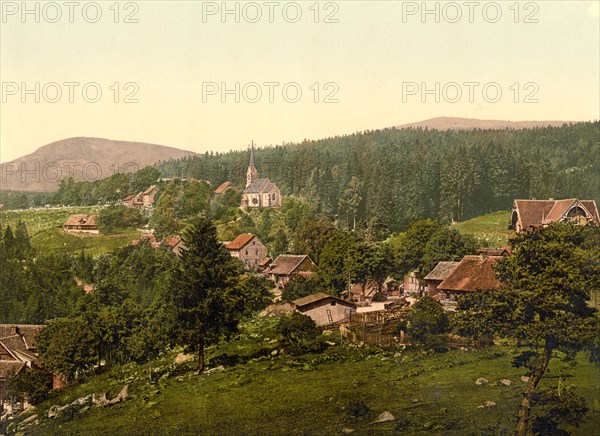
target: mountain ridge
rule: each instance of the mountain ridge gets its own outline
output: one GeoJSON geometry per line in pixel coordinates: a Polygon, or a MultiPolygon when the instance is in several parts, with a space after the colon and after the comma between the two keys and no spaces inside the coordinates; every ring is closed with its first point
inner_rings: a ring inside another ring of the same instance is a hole
{"type": "Polygon", "coordinates": [[[0,164],[0,190],[48,192],[56,190],[60,180],[71,176],[77,181],[85,180],[92,181],[107,177],[117,172],[134,172],[146,166],[162,161],[195,155],[195,152],[157,144],[132,141],[123,141],[92,137],[71,137],[44,145],[33,152],[8,162],[0,164]]]}
{"type": "Polygon", "coordinates": [[[436,117],[425,120],[394,126],[395,129],[412,128],[425,128],[437,130],[464,130],[487,129],[525,129],[539,127],[559,127],[565,124],[573,124],[583,122],[581,121],[562,121],[558,120],[522,121],[494,120],[488,120],[471,118],[455,117],[436,117]]]}

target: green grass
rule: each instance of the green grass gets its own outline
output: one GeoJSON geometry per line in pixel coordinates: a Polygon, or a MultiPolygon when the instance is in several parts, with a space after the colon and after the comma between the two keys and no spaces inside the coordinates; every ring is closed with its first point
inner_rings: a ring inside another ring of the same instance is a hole
{"type": "Polygon", "coordinates": [[[462,233],[469,234],[475,237],[482,246],[500,247],[508,244],[508,240],[513,233],[507,229],[510,219],[510,211],[499,211],[474,218],[466,221],[453,224],[453,227],[462,233]]]}
{"type": "MultiPolygon", "coordinates": [[[[433,434],[455,435],[512,434],[517,409],[525,383],[520,380],[523,370],[510,366],[515,351],[505,346],[473,351],[455,351],[439,354],[426,353],[418,350],[405,350],[396,358],[393,351],[374,348],[352,348],[338,344],[319,355],[263,357],[228,367],[224,372],[208,375],[196,375],[193,362],[179,366],[172,364],[173,355],[164,357],[162,361],[144,365],[131,365],[93,378],[87,383],[64,391],[52,401],[57,404],[65,404],[85,394],[109,390],[113,396],[125,382],[129,382],[132,398],[122,404],[104,408],[95,408],[75,416],[71,421],[47,420],[31,430],[31,434],[211,434],[258,434],[262,435],[297,434],[340,434],[343,428],[357,429],[354,434],[398,433],[398,421],[372,425],[377,415],[386,410],[407,422],[404,434],[428,435],[433,434]],[[348,404],[357,399],[364,401],[371,411],[366,416],[355,418],[348,415],[348,404]],[[497,407],[486,409],[477,408],[486,401],[494,401],[497,407]],[[479,386],[473,382],[479,377],[486,377],[490,382],[479,386]],[[512,381],[512,386],[501,385],[499,381],[506,378],[512,381]],[[153,370],[153,383],[148,376],[153,370]]],[[[582,354],[576,366],[567,371],[575,376],[569,382],[577,385],[576,392],[585,397],[590,408],[600,400],[600,381],[598,369],[587,362],[582,354]]],[[[229,349],[236,344],[277,347],[272,341],[274,320],[266,318],[249,324],[244,335],[225,346],[229,349]],[[260,323],[266,323],[268,328],[261,330],[260,323]]],[[[591,410],[582,426],[571,430],[575,434],[593,434],[600,425],[600,412],[591,410]]],[[[208,356],[217,354],[221,349],[212,347],[208,356]]],[[[558,374],[558,365],[552,364],[551,374],[558,374]]],[[[39,408],[42,414],[49,406],[48,402],[39,408]]]]}
{"type": "Polygon", "coordinates": [[[67,218],[73,214],[98,213],[101,207],[70,207],[66,208],[46,209],[15,210],[5,211],[0,214],[0,223],[2,227],[9,225],[15,229],[19,221],[24,221],[27,226],[32,245],[41,252],[57,252],[76,253],[83,250],[95,256],[104,254],[127,245],[133,240],[139,238],[140,233],[134,230],[129,230],[109,235],[67,234],[63,232],[62,227],[67,218]]]}

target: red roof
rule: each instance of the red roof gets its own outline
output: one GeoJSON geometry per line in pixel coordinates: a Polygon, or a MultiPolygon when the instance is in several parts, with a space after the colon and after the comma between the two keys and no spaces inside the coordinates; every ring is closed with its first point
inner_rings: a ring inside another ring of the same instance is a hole
{"type": "Polygon", "coordinates": [[[231,188],[235,189],[236,187],[234,184],[228,181],[224,182],[214,190],[215,194],[220,194],[224,192],[226,190],[230,188],[231,188]]]}
{"type": "Polygon", "coordinates": [[[589,200],[567,199],[565,200],[514,200],[514,207],[520,219],[521,225],[523,229],[527,229],[531,227],[538,227],[538,226],[561,220],[570,209],[575,206],[582,206],[589,214],[592,220],[598,225],[600,224],[597,207],[594,200],[589,200]]]}
{"type": "Polygon", "coordinates": [[[492,266],[499,260],[503,258],[502,256],[487,256],[467,255],[459,263],[440,284],[437,289],[442,290],[469,292],[480,290],[496,289],[502,287],[502,283],[496,278],[492,266]]]}
{"type": "Polygon", "coordinates": [[[240,250],[254,238],[256,237],[256,235],[247,233],[249,234],[243,234],[239,235],[232,241],[227,244],[226,247],[229,250],[240,250]]]}
{"type": "Polygon", "coordinates": [[[182,239],[181,236],[177,236],[173,237],[168,237],[163,239],[163,240],[170,248],[174,248],[175,247],[180,243],[182,239]]]}

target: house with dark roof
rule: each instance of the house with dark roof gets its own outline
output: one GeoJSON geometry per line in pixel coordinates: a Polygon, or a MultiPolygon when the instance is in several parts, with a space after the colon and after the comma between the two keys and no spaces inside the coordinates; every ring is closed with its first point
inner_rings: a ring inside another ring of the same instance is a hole
{"type": "Polygon", "coordinates": [[[276,207],[281,207],[281,194],[277,185],[268,178],[259,178],[258,170],[255,163],[253,142],[250,149],[250,159],[247,171],[246,187],[242,194],[242,198],[241,207],[257,208],[276,207]]]}
{"type": "Polygon", "coordinates": [[[312,261],[308,255],[279,255],[264,271],[275,283],[280,288],[286,285],[294,275],[299,275],[307,277],[316,273],[317,269],[316,264],[312,261]]]}
{"type": "Polygon", "coordinates": [[[35,351],[36,340],[37,336],[43,329],[45,325],[5,324],[0,324],[0,408],[3,408],[7,399],[5,395],[5,387],[6,379],[11,375],[33,368],[39,367],[38,360],[38,356],[35,351]]]}
{"type": "Polygon", "coordinates": [[[427,295],[432,296],[432,297],[439,293],[438,287],[448,276],[452,271],[460,262],[456,262],[445,261],[443,262],[439,262],[433,270],[423,278],[427,286],[427,295]]]}
{"type": "Polygon", "coordinates": [[[323,293],[317,293],[292,301],[297,311],[311,318],[319,326],[331,326],[345,321],[349,321],[352,316],[356,313],[357,305],[349,301],[344,300],[334,296],[323,293]]]}
{"type": "Polygon", "coordinates": [[[458,298],[462,295],[469,293],[502,288],[503,284],[496,278],[493,268],[494,264],[504,257],[500,256],[467,255],[453,268],[437,286],[437,292],[434,296],[447,310],[454,311],[456,307],[458,298]]]}
{"type": "Polygon", "coordinates": [[[96,221],[96,215],[88,214],[78,214],[74,215],[71,215],[64,224],[63,227],[64,231],[70,233],[84,233],[99,234],[98,227],[96,221]]]}
{"type": "Polygon", "coordinates": [[[223,193],[227,190],[229,189],[233,189],[237,191],[237,187],[232,183],[228,181],[225,181],[214,190],[215,195],[219,195],[223,193]]]}
{"type": "Polygon", "coordinates": [[[226,244],[225,247],[229,252],[232,257],[236,258],[245,265],[246,268],[251,270],[258,269],[261,262],[268,254],[268,249],[255,234],[240,234],[232,241],[226,244]]]}
{"type": "Polygon", "coordinates": [[[600,226],[600,221],[597,207],[594,200],[582,200],[574,199],[558,200],[551,199],[547,200],[514,200],[509,229],[518,232],[524,231],[533,228],[543,227],[548,225],[553,222],[562,222],[567,221],[576,223],[582,225],[589,225],[600,226]]]}

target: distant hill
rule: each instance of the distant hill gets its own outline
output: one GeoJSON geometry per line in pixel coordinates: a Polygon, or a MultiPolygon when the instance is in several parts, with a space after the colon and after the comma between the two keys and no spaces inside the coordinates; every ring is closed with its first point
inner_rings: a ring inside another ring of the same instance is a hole
{"type": "Polygon", "coordinates": [[[549,121],[515,121],[493,120],[485,120],[454,117],[439,117],[421,121],[395,126],[396,129],[409,128],[426,128],[444,131],[447,130],[464,130],[487,129],[524,129],[538,127],[559,127],[565,124],[578,123],[573,121],[559,121],[555,120],[549,121]]]}
{"type": "Polygon", "coordinates": [[[5,190],[47,192],[56,190],[59,180],[73,175],[76,181],[87,180],[92,181],[107,177],[117,172],[133,172],[146,166],[171,159],[176,159],[196,154],[193,152],[160,145],[139,142],[117,141],[99,138],[75,137],[51,143],[41,147],[32,153],[1,165],[0,189],[5,190]]]}

